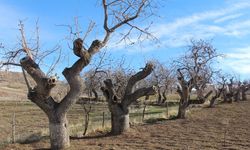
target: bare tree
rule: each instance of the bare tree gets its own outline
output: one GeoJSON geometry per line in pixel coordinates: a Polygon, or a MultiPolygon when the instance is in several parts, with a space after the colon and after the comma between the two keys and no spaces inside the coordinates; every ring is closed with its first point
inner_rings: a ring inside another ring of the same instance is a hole
{"type": "Polygon", "coordinates": [[[207,83],[209,83],[212,77],[215,72],[212,67],[212,63],[214,62],[215,58],[220,56],[221,55],[217,54],[216,50],[210,43],[203,40],[196,41],[192,40],[191,41],[191,45],[188,50],[186,54],[178,59],[179,60],[174,61],[174,64],[177,69],[178,78],[179,84],[177,91],[180,96],[179,110],[178,113],[177,118],[185,118],[186,110],[189,104],[193,103],[190,99],[190,95],[192,91],[192,89],[195,89],[197,93],[197,99],[199,103],[204,103],[206,98],[208,98],[212,93],[212,91],[210,91],[206,94],[204,96],[204,90],[206,86],[207,83]]]}
{"type": "Polygon", "coordinates": [[[105,50],[103,53],[99,53],[99,60],[95,62],[97,63],[91,64],[95,66],[92,68],[84,74],[83,78],[85,79],[84,82],[86,86],[85,91],[86,91],[89,98],[92,97],[92,92],[94,95],[94,101],[98,101],[99,99],[98,93],[98,89],[100,89],[102,85],[101,83],[105,77],[106,75],[107,77],[107,72],[103,70],[105,69],[104,67],[111,64],[109,64],[107,63],[105,58],[106,52],[105,50]]]}
{"type": "Polygon", "coordinates": [[[206,84],[209,83],[212,77],[217,72],[213,67],[212,69],[212,65],[217,57],[222,56],[219,54],[217,54],[216,50],[208,41],[200,40],[199,41],[191,40],[191,45],[190,45],[186,54],[178,59],[178,60],[174,61],[175,66],[178,68],[183,70],[182,72],[185,77],[193,80],[194,88],[196,90],[197,94],[197,100],[201,102],[201,103],[205,102],[205,99],[211,94],[210,90],[207,94],[204,94],[204,89],[206,88],[206,84]]]}
{"type": "Polygon", "coordinates": [[[248,83],[246,82],[248,81],[244,81],[240,88],[241,88],[241,94],[242,98],[241,99],[242,101],[246,101],[247,99],[246,93],[250,88],[250,84],[248,83]]]}
{"type": "Polygon", "coordinates": [[[87,107],[83,102],[82,106],[84,110],[85,121],[84,126],[84,130],[83,135],[86,135],[89,124],[89,120],[90,114],[92,108],[92,104],[91,106],[90,104],[88,109],[87,107]]]}
{"type": "Polygon", "coordinates": [[[104,81],[105,87],[101,87],[104,95],[105,96],[108,103],[108,107],[110,112],[111,112],[111,133],[116,135],[121,133],[125,131],[129,128],[129,106],[134,102],[141,97],[148,95],[152,95],[155,94],[155,89],[153,86],[145,88],[145,87],[137,89],[134,92],[133,88],[137,82],[143,79],[149,75],[153,70],[153,66],[151,63],[147,63],[143,70],[138,72],[130,77],[126,84],[125,88],[123,92],[119,93],[115,92],[118,91],[114,89],[114,85],[111,79],[107,79],[104,81]]]}
{"type": "Polygon", "coordinates": [[[240,100],[241,84],[243,84],[239,81],[237,82],[236,83],[234,87],[234,101],[237,102],[240,100]]]}
{"type": "Polygon", "coordinates": [[[166,95],[170,87],[174,84],[175,80],[174,78],[171,70],[161,63],[157,61],[155,63],[155,67],[152,74],[148,80],[149,84],[153,85],[157,88],[157,92],[158,96],[157,101],[158,104],[163,104],[165,103],[167,99],[167,95],[166,95]]]}
{"type": "Polygon", "coordinates": [[[235,84],[234,79],[234,77],[232,77],[228,80],[230,81],[226,84],[226,87],[223,92],[223,102],[231,103],[233,102],[233,98],[236,100],[234,101],[238,101],[240,97],[240,84],[242,83],[238,82],[239,83],[235,84]]]}
{"type": "Polygon", "coordinates": [[[221,77],[221,82],[220,80],[216,86],[218,87],[215,87],[215,93],[214,91],[215,95],[212,96],[211,101],[210,99],[209,107],[214,107],[215,103],[216,100],[220,97],[223,92],[223,91],[225,88],[226,84],[226,80],[224,76],[221,77]]]}
{"type": "MultiPolygon", "coordinates": [[[[44,111],[48,117],[49,121],[50,140],[51,144],[51,149],[62,149],[70,146],[68,127],[68,123],[66,115],[71,106],[76,102],[83,90],[83,83],[80,74],[83,68],[87,66],[94,54],[100,51],[106,45],[110,38],[111,34],[115,32],[119,28],[126,26],[130,27],[130,30],[124,34],[124,39],[130,35],[132,29],[140,32],[138,33],[146,34],[147,36],[151,36],[147,29],[143,29],[133,24],[135,24],[134,20],[138,20],[138,18],[144,18],[150,15],[152,6],[152,0],[102,0],[102,3],[104,15],[104,21],[103,26],[105,33],[102,40],[97,39],[92,41],[88,48],[85,44],[85,38],[80,38],[79,30],[75,31],[78,38],[73,41],[73,52],[79,59],[70,67],[65,68],[62,73],[70,86],[68,93],[60,101],[56,101],[51,95],[51,91],[56,85],[56,79],[53,77],[48,77],[39,66],[38,60],[34,55],[36,53],[27,43],[24,31],[23,24],[20,24],[21,37],[22,41],[22,48],[14,51],[10,51],[5,65],[14,64],[12,65],[20,66],[29,74],[36,83],[35,87],[31,87],[28,83],[28,98],[44,111]],[[12,63],[17,55],[22,56],[23,52],[27,57],[22,58],[19,63],[12,63]]],[[[135,96],[141,95],[136,92],[135,96]]],[[[131,90],[128,86],[128,93],[131,90]]],[[[35,50],[40,50],[40,48],[36,48],[35,50]]]]}
{"type": "Polygon", "coordinates": [[[186,116],[186,110],[189,104],[190,99],[190,95],[191,91],[193,88],[194,87],[193,78],[187,79],[186,80],[183,74],[181,69],[179,69],[177,70],[178,74],[178,78],[179,86],[177,87],[177,91],[180,97],[179,107],[178,111],[177,118],[182,119],[184,119],[186,116]]]}

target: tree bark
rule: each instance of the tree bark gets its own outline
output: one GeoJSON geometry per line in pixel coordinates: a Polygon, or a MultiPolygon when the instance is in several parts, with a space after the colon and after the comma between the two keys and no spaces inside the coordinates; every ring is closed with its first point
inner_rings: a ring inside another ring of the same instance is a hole
{"type": "Polygon", "coordinates": [[[162,101],[162,97],[160,88],[158,88],[157,92],[158,90],[158,98],[157,103],[160,105],[162,101]]]}
{"type": "Polygon", "coordinates": [[[163,98],[162,103],[164,104],[166,102],[167,98],[166,94],[166,90],[164,90],[164,92],[162,94],[163,98]]]}
{"type": "Polygon", "coordinates": [[[213,96],[210,101],[209,107],[212,108],[210,107],[214,107],[215,102],[218,97],[217,96],[213,96]]]}
{"type": "Polygon", "coordinates": [[[246,92],[244,91],[242,91],[242,101],[246,101],[247,99],[246,92]]]}
{"type": "Polygon", "coordinates": [[[82,92],[83,88],[83,83],[80,74],[83,68],[89,64],[91,57],[104,45],[98,40],[93,41],[90,47],[87,51],[83,50],[82,43],[82,39],[76,39],[73,44],[74,44],[74,49],[73,47],[74,54],[80,57],[71,67],[67,68],[62,72],[68,83],[70,87],[69,91],[66,95],[59,103],[54,100],[51,96],[51,92],[52,88],[56,86],[56,79],[52,77],[47,77],[46,75],[35,62],[32,58],[28,56],[21,59],[20,63],[23,69],[26,70],[29,75],[33,78],[37,85],[33,88],[28,89],[28,98],[44,111],[47,115],[49,119],[49,125],[51,145],[51,149],[62,149],[66,148],[70,146],[68,127],[68,123],[67,121],[66,114],[71,106],[76,102],[82,92]]]}
{"type": "Polygon", "coordinates": [[[228,101],[227,96],[226,90],[224,90],[223,93],[223,103],[226,103],[228,101]]]}
{"type": "Polygon", "coordinates": [[[236,102],[240,100],[240,90],[238,88],[236,92],[234,95],[234,101],[236,102]]]}
{"type": "Polygon", "coordinates": [[[247,99],[247,97],[246,92],[250,89],[250,85],[243,84],[241,87],[241,91],[242,101],[246,101],[247,99]]]}
{"type": "Polygon", "coordinates": [[[111,133],[114,135],[118,135],[128,130],[130,126],[129,125],[129,112],[127,107],[126,110],[123,110],[120,105],[114,105],[111,113],[111,133]]]}
{"type": "Polygon", "coordinates": [[[145,88],[141,88],[134,91],[132,91],[133,86],[140,80],[146,77],[151,73],[153,69],[153,65],[148,63],[144,68],[143,70],[131,76],[126,86],[124,95],[122,95],[122,99],[118,97],[116,91],[114,90],[114,86],[111,79],[107,79],[104,81],[105,87],[102,87],[101,89],[108,103],[108,107],[110,112],[111,112],[111,132],[114,136],[120,134],[129,129],[129,106],[134,102],[141,97],[146,96],[152,95],[156,94],[156,90],[154,86],[145,88]]]}
{"type": "Polygon", "coordinates": [[[69,133],[68,128],[68,122],[65,114],[62,114],[58,115],[54,113],[55,114],[50,113],[52,114],[49,117],[49,129],[50,133],[51,149],[55,150],[64,149],[68,148],[70,145],[69,133]]]}
{"type": "Polygon", "coordinates": [[[197,89],[197,100],[199,101],[203,101],[204,99],[204,94],[203,96],[204,90],[202,89],[197,89]]]}
{"type": "Polygon", "coordinates": [[[96,90],[94,89],[92,89],[92,91],[94,94],[95,99],[93,100],[98,101],[98,94],[96,90]]]}
{"type": "Polygon", "coordinates": [[[188,88],[183,85],[181,86],[183,86],[181,91],[179,88],[177,91],[181,97],[179,104],[179,107],[177,117],[179,119],[185,119],[186,115],[186,110],[189,104],[190,99],[189,94],[189,88],[188,88]]]}
{"type": "Polygon", "coordinates": [[[185,119],[186,115],[186,110],[189,104],[190,98],[190,94],[194,84],[193,83],[193,78],[192,78],[187,81],[185,79],[181,71],[179,70],[181,69],[177,69],[177,70],[179,74],[178,80],[180,84],[181,87],[178,86],[177,92],[179,95],[180,96],[179,109],[177,117],[179,119],[185,119]]]}
{"type": "Polygon", "coordinates": [[[186,113],[187,105],[185,104],[180,104],[179,107],[177,117],[179,119],[185,119],[186,117],[186,113]]]}

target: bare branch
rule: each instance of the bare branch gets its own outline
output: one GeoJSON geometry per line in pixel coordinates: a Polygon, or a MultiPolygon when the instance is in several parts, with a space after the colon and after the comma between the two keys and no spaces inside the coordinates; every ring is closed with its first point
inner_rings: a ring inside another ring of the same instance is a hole
{"type": "Polygon", "coordinates": [[[25,36],[24,27],[24,26],[21,20],[19,20],[19,25],[20,29],[19,29],[21,33],[22,44],[23,50],[27,55],[28,56],[32,59],[33,59],[33,57],[30,50],[27,45],[25,36]]]}
{"type": "Polygon", "coordinates": [[[127,84],[124,96],[126,96],[130,94],[131,94],[133,86],[135,85],[135,83],[144,78],[148,76],[153,70],[153,64],[151,63],[147,63],[145,67],[144,66],[143,70],[137,73],[130,78],[127,84]]]}
{"type": "MultiPolygon", "coordinates": [[[[85,44],[85,41],[87,37],[91,32],[93,29],[95,25],[95,22],[91,21],[89,24],[89,25],[86,32],[85,33],[82,39],[84,44],[85,44]]],[[[85,48],[84,48],[85,50],[87,49],[85,48]]]]}
{"type": "Polygon", "coordinates": [[[151,95],[155,95],[156,93],[156,87],[152,86],[151,87],[143,88],[141,88],[133,92],[132,94],[126,96],[128,97],[127,98],[126,97],[127,101],[122,103],[127,106],[128,106],[133,102],[142,97],[147,95],[147,96],[151,95]]]}
{"type": "Polygon", "coordinates": [[[21,68],[21,65],[16,63],[6,62],[8,63],[2,63],[2,65],[9,65],[20,66],[21,68]]]}

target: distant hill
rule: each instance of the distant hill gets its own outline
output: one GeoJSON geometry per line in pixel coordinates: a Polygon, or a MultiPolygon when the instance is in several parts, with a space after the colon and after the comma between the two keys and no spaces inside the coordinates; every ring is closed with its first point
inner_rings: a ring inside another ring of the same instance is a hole
{"type": "MultiPolygon", "coordinates": [[[[0,71],[0,101],[3,100],[27,100],[27,87],[22,73],[20,72],[2,71],[0,71]]],[[[58,81],[57,85],[52,91],[53,97],[57,99],[59,99],[64,96],[67,90],[67,85],[64,83],[60,81],[58,81]]],[[[29,83],[34,87],[34,82],[32,78],[28,76],[29,83]]]]}
{"type": "Polygon", "coordinates": [[[25,84],[25,81],[23,77],[22,73],[18,72],[1,71],[0,74],[0,100],[22,100],[26,99],[27,92],[27,88],[25,84]]]}

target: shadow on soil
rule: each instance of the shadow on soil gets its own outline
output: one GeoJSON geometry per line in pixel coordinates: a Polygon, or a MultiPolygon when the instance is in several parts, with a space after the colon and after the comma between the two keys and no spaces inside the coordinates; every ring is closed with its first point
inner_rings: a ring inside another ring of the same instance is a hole
{"type": "Polygon", "coordinates": [[[108,132],[109,133],[100,133],[97,135],[93,135],[78,137],[72,137],[71,135],[70,140],[88,139],[95,139],[109,137],[114,136],[116,136],[112,134],[108,132]]]}

